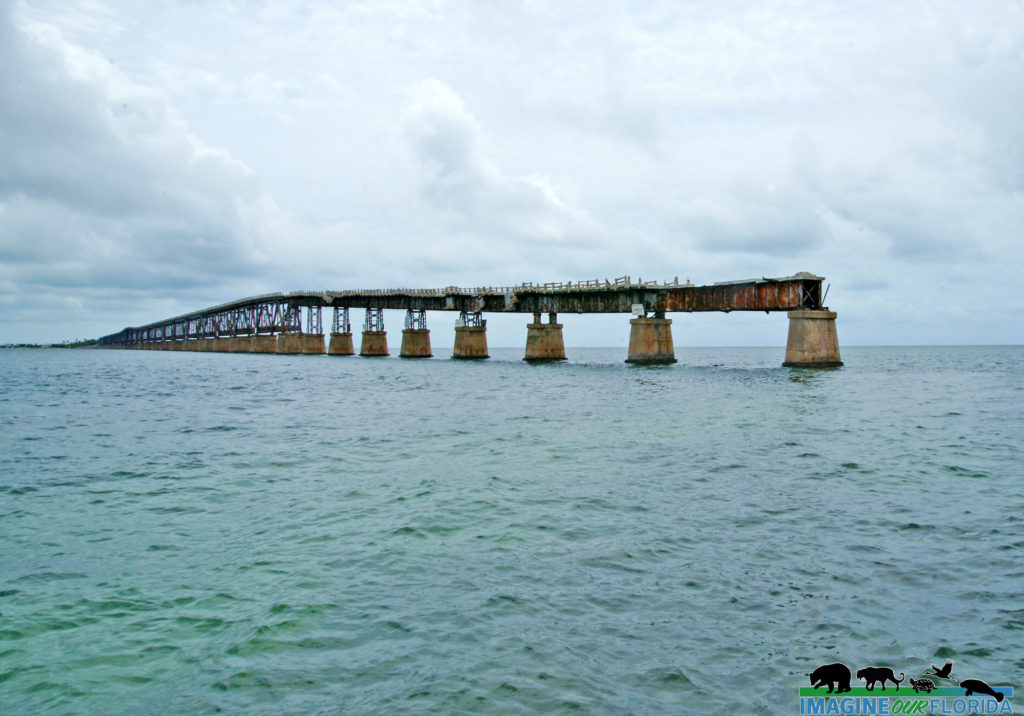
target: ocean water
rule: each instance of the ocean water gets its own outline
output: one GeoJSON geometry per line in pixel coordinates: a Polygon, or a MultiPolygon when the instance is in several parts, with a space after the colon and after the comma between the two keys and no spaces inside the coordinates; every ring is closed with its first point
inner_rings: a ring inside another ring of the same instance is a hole
{"type": "Polygon", "coordinates": [[[519,349],[493,350],[491,361],[418,360],[81,350],[0,350],[0,712],[6,714],[361,713],[798,713],[798,689],[818,664],[888,665],[913,677],[951,657],[956,675],[1024,688],[1024,347],[844,348],[841,370],[781,369],[782,349],[678,349],[676,366],[628,367],[623,349],[570,349],[566,364],[527,365],[519,349]]]}

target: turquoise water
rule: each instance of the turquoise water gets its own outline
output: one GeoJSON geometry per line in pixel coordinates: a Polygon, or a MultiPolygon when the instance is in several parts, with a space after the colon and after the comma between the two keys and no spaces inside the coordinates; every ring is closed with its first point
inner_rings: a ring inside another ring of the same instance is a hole
{"type": "Polygon", "coordinates": [[[521,349],[496,350],[486,362],[114,351],[0,350],[0,713],[652,713],[795,713],[807,673],[820,664],[888,665],[915,677],[931,664],[953,657],[957,676],[1024,686],[1024,449],[1024,348],[843,348],[844,368],[826,371],[784,370],[781,349],[678,349],[674,367],[627,367],[622,349],[571,349],[565,364],[533,366],[521,362],[521,349]]]}

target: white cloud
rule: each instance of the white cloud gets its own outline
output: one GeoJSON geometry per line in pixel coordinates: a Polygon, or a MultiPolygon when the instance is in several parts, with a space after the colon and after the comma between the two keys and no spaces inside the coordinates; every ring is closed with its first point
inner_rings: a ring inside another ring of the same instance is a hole
{"type": "MultiPolygon", "coordinates": [[[[73,296],[82,306],[68,308],[108,329],[256,291],[322,287],[506,283],[622,275],[713,281],[807,270],[825,274],[833,284],[829,301],[849,328],[840,338],[857,343],[1009,341],[1006,326],[1019,326],[1016,278],[1024,267],[1019,227],[1024,224],[1024,82],[1024,6],[1007,0],[852,4],[834,2],[646,3],[505,3],[498,9],[470,1],[350,3],[284,1],[237,5],[158,4],[144,9],[123,0],[15,4],[0,2],[0,253],[0,340],[64,337],[61,323],[38,324],[23,295],[73,296]],[[889,307],[925,306],[901,323],[877,320],[889,307]],[[982,296],[986,313],[965,318],[959,311],[982,296]]],[[[731,331],[701,321],[700,333],[713,343],[731,331]]]]}
{"type": "Polygon", "coordinates": [[[553,251],[566,243],[593,250],[602,248],[601,228],[581,209],[570,206],[560,198],[550,179],[536,175],[510,175],[503,172],[483,155],[481,130],[478,123],[452,89],[440,81],[430,79],[415,87],[414,98],[403,115],[403,128],[419,170],[423,192],[431,204],[450,213],[460,227],[485,235],[493,242],[510,242],[516,248],[538,243],[553,251]]]}

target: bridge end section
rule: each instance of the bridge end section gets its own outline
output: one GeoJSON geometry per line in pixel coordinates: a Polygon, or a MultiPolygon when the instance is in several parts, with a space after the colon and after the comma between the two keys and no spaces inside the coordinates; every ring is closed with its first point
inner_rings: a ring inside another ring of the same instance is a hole
{"type": "Polygon", "coordinates": [[[835,321],[838,314],[832,311],[817,309],[802,309],[788,312],[789,327],[784,367],[825,368],[842,366],[835,321]]]}

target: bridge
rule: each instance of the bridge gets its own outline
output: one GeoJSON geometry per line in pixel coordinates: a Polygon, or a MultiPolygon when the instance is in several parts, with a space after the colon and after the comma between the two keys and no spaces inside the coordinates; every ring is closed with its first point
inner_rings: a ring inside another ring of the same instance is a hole
{"type": "Polygon", "coordinates": [[[365,309],[359,356],[389,356],[383,311],[392,308],[406,311],[400,356],[410,358],[432,356],[426,311],[458,312],[453,359],[482,359],[488,357],[485,313],[530,313],[524,359],[533,363],[566,359],[559,313],[631,313],[627,362],[642,364],[675,363],[669,312],[787,311],[790,321],[784,366],[827,367],[842,365],[835,326],[836,314],[823,306],[822,277],[803,272],[788,277],[739,280],[697,286],[690,283],[632,280],[628,275],[616,279],[494,287],[423,289],[382,289],[272,293],[249,297],[105,336],[97,341],[102,348],[303,354],[355,355],[349,309],[365,309]],[[325,307],[333,309],[329,342],[323,333],[322,312],[325,307]]]}

